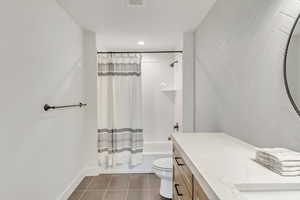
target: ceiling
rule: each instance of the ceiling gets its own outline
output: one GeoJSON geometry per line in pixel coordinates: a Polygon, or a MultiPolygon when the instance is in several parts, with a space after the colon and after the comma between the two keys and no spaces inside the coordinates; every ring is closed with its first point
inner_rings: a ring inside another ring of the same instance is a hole
{"type": "Polygon", "coordinates": [[[127,0],[58,0],[59,2],[78,23],[85,28],[97,32],[97,46],[99,50],[135,50],[139,49],[148,50],[169,50],[181,48],[181,43],[182,33],[186,31],[191,31],[197,27],[215,2],[215,0],[144,0],[144,6],[130,6],[127,0]],[[144,41],[146,45],[142,46],[137,45],[137,41],[144,41]]]}

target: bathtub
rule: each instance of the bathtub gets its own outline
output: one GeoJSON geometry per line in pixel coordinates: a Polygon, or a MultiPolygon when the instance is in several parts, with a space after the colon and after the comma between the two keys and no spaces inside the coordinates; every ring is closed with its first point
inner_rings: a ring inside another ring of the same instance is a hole
{"type": "Polygon", "coordinates": [[[163,155],[165,154],[170,156],[172,153],[172,143],[171,141],[168,141],[164,142],[145,142],[144,145],[144,155],[153,155],[158,154],[163,155]]]}
{"type": "Polygon", "coordinates": [[[171,157],[172,155],[172,145],[171,141],[167,141],[165,142],[145,142],[144,145],[143,159],[143,163],[135,167],[131,167],[127,165],[123,165],[108,169],[103,169],[102,168],[101,173],[107,174],[124,173],[153,173],[152,168],[152,164],[155,160],[160,158],[171,157]]]}

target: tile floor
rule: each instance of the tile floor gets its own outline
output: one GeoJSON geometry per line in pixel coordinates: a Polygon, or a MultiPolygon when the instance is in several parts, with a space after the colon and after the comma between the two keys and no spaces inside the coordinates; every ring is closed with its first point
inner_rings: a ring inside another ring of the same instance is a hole
{"type": "Polygon", "coordinates": [[[93,177],[85,177],[78,187],[76,189],[69,198],[69,200],[165,200],[164,198],[160,197],[159,192],[160,183],[160,179],[154,174],[114,174],[112,175],[101,175],[93,177]]]}

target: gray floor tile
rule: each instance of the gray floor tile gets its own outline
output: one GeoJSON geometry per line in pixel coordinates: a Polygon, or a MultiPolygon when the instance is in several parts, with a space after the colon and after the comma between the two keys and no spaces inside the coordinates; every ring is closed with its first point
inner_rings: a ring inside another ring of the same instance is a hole
{"type": "Polygon", "coordinates": [[[87,187],[90,183],[93,177],[89,176],[87,176],[87,178],[86,176],[78,186],[76,189],[77,190],[83,190],[87,188],[87,187]]]}
{"type": "Polygon", "coordinates": [[[128,189],[129,185],[130,175],[126,174],[122,174],[118,175],[112,175],[110,183],[109,182],[108,188],[109,190],[113,189],[120,190],[128,189]]]}
{"type": "Polygon", "coordinates": [[[89,185],[87,189],[90,190],[103,190],[107,189],[107,187],[111,179],[111,175],[101,175],[94,177],[89,185]]]}
{"type": "Polygon", "coordinates": [[[150,174],[148,175],[149,177],[149,185],[151,189],[156,188],[154,189],[159,189],[160,187],[160,181],[161,181],[159,177],[154,174],[150,174]]]}
{"type": "Polygon", "coordinates": [[[108,190],[107,189],[105,196],[103,200],[126,200],[127,198],[126,199],[127,195],[127,190],[122,191],[112,190],[114,191],[108,190]]]}
{"type": "Polygon", "coordinates": [[[129,189],[128,194],[127,200],[148,200],[149,198],[149,192],[145,190],[130,190],[129,189]]]}
{"type": "Polygon", "coordinates": [[[69,200],[79,200],[82,195],[83,195],[84,191],[80,190],[82,191],[74,191],[68,199],[69,200]]]}
{"type": "Polygon", "coordinates": [[[161,195],[160,197],[159,190],[151,190],[149,191],[148,189],[147,193],[148,192],[147,196],[148,194],[148,199],[146,200],[167,200],[169,199],[163,198],[161,195]]]}
{"type": "Polygon", "coordinates": [[[106,191],[96,190],[89,190],[91,191],[87,191],[85,192],[80,200],[104,200],[104,197],[103,199],[105,192],[106,191]]]}
{"type": "Polygon", "coordinates": [[[149,184],[148,174],[134,174],[130,176],[130,182],[129,189],[146,189],[150,187],[149,184]]]}
{"type": "Polygon", "coordinates": [[[165,200],[164,198],[160,197],[159,192],[160,183],[160,179],[156,175],[152,174],[117,174],[113,175],[101,175],[93,177],[87,177],[83,179],[83,180],[69,198],[68,200],[165,200]]]}

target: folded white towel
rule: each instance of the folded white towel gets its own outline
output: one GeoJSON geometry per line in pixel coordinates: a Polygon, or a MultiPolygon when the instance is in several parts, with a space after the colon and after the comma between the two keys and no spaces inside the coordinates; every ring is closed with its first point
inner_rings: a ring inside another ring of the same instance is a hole
{"type": "Polygon", "coordinates": [[[300,171],[281,171],[277,169],[272,167],[272,166],[267,165],[264,163],[262,163],[257,160],[256,160],[258,163],[270,170],[282,176],[300,176],[300,171]]]}
{"type": "Polygon", "coordinates": [[[267,166],[269,166],[279,171],[284,172],[292,172],[299,171],[300,173],[300,166],[283,166],[279,163],[272,161],[274,160],[267,159],[260,157],[256,157],[255,161],[256,160],[259,163],[261,163],[267,166]]]}
{"type": "Polygon", "coordinates": [[[271,165],[279,167],[299,167],[300,169],[300,161],[281,161],[281,163],[278,159],[274,159],[273,157],[268,156],[264,154],[257,153],[256,156],[256,160],[258,160],[258,159],[262,161],[264,161],[270,164],[271,165]]]}
{"type": "Polygon", "coordinates": [[[300,153],[292,151],[288,149],[282,148],[265,148],[263,149],[257,149],[256,156],[255,160],[260,164],[282,176],[300,176],[300,153]]]}
{"type": "Polygon", "coordinates": [[[282,148],[260,148],[262,149],[257,149],[257,154],[262,156],[269,157],[272,159],[276,160],[280,162],[296,162],[294,161],[300,162],[300,153],[288,149],[282,148]]]}

